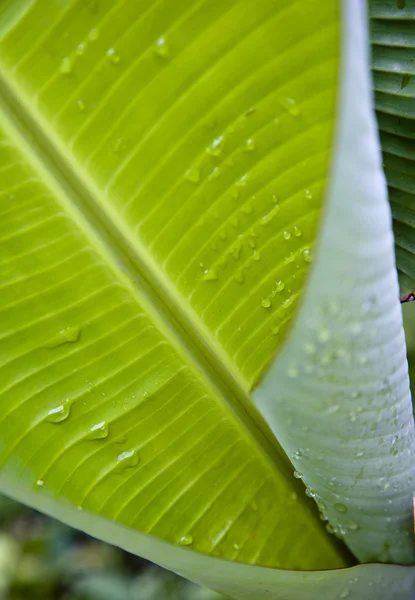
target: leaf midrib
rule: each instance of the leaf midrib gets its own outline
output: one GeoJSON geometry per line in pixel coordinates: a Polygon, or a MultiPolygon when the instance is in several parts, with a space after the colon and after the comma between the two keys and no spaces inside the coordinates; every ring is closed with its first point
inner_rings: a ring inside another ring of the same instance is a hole
{"type": "Polygon", "coordinates": [[[26,155],[36,172],[40,172],[47,185],[56,192],[56,196],[89,238],[93,238],[95,247],[108,265],[139,302],[176,350],[204,382],[218,394],[261,450],[260,454],[279,473],[291,477],[292,465],[270,429],[250,399],[248,385],[224,351],[218,346],[213,337],[192,311],[186,312],[180,306],[181,295],[168,282],[158,266],[140,242],[135,239],[113,209],[99,202],[100,191],[85,171],[66,155],[64,147],[42,116],[36,113],[19,94],[16,86],[8,81],[8,77],[0,64],[0,109],[7,118],[5,125],[12,138],[19,139],[19,146],[24,145],[26,155]]]}

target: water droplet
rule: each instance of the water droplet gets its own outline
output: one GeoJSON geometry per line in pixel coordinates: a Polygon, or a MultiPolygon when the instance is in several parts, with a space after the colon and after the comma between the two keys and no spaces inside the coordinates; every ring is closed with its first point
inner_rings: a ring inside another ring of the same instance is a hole
{"type": "Polygon", "coordinates": [[[284,231],[283,233],[283,237],[285,240],[289,240],[291,237],[291,233],[287,231],[284,231]]]}
{"type": "Polygon", "coordinates": [[[304,249],[302,253],[304,260],[309,263],[312,261],[311,251],[308,249],[304,249]]]}
{"type": "Polygon", "coordinates": [[[251,138],[249,138],[246,142],[244,150],[247,151],[253,151],[255,148],[255,143],[253,139],[251,138]]]}
{"type": "Polygon", "coordinates": [[[256,241],[253,239],[249,239],[248,241],[248,245],[253,249],[257,248],[256,247],[256,241]]]}
{"type": "Polygon", "coordinates": [[[362,451],[357,451],[355,454],[356,457],[359,458],[363,456],[364,456],[364,452],[362,451]]]}
{"type": "Polygon", "coordinates": [[[39,478],[36,482],[36,487],[40,488],[44,486],[44,480],[40,479],[39,478]]]}
{"type": "Polygon", "coordinates": [[[261,299],[261,305],[263,308],[267,308],[271,307],[271,300],[269,298],[265,297],[261,299]]]}
{"type": "Polygon", "coordinates": [[[311,355],[315,354],[316,350],[316,346],[312,343],[308,342],[304,344],[304,349],[307,354],[311,355]]]}
{"type": "Polygon", "coordinates": [[[80,112],[84,112],[85,110],[85,106],[84,102],[80,99],[77,100],[77,105],[80,112]]]}
{"type": "Polygon", "coordinates": [[[257,262],[260,260],[261,256],[260,251],[258,250],[254,250],[254,253],[250,256],[251,260],[253,260],[257,262]]]}
{"type": "Polygon", "coordinates": [[[290,378],[294,378],[298,377],[298,369],[295,367],[290,367],[287,372],[288,377],[290,378]]]}
{"type": "Polygon", "coordinates": [[[218,274],[216,269],[215,268],[211,268],[204,271],[204,275],[203,279],[206,281],[213,281],[218,279],[218,274]]]}
{"type": "Polygon", "coordinates": [[[313,197],[312,192],[308,189],[305,190],[305,195],[306,199],[311,200],[313,197]]]}
{"type": "Polygon", "coordinates": [[[219,137],[214,139],[212,143],[206,150],[208,153],[216,157],[220,156],[222,152],[223,148],[224,138],[223,136],[219,136],[219,137]]]}
{"type": "Polygon", "coordinates": [[[248,174],[244,174],[239,180],[237,180],[235,185],[238,187],[244,187],[247,185],[248,181],[248,174]]]}
{"type": "Polygon", "coordinates": [[[346,527],[352,531],[356,531],[359,527],[358,523],[354,521],[349,521],[346,527]]]}
{"type": "Polygon", "coordinates": [[[193,544],[193,538],[191,535],[185,534],[186,535],[182,535],[179,539],[179,544],[182,546],[189,546],[193,544]]]}
{"type": "Polygon", "coordinates": [[[218,167],[215,167],[208,177],[208,181],[212,181],[216,179],[220,176],[220,167],[216,166],[218,167]]]}
{"type": "Polygon", "coordinates": [[[347,508],[344,504],[340,503],[335,503],[334,506],[335,510],[340,513],[346,513],[348,509],[347,508]]]}
{"type": "Polygon", "coordinates": [[[117,466],[113,473],[119,473],[125,470],[125,469],[135,467],[139,462],[139,458],[137,453],[135,449],[123,452],[117,457],[117,466]]]}
{"type": "Polygon", "coordinates": [[[185,179],[193,183],[198,183],[200,180],[200,171],[198,167],[197,167],[192,166],[194,167],[192,167],[186,171],[185,176],[184,174],[185,179]]]}
{"type": "Polygon", "coordinates": [[[313,498],[315,497],[315,491],[308,487],[306,487],[306,492],[305,492],[308,497],[313,498]]]}
{"type": "Polygon", "coordinates": [[[255,108],[253,107],[250,108],[246,111],[245,116],[249,116],[251,115],[255,112],[255,108]]]}
{"type": "Polygon", "coordinates": [[[279,101],[280,105],[288,111],[290,115],[294,116],[298,116],[300,113],[300,109],[293,98],[288,97],[284,97],[279,99],[279,101]]]}
{"type": "Polygon", "coordinates": [[[319,332],[318,337],[319,341],[322,343],[327,343],[331,338],[331,334],[330,330],[326,327],[322,327],[319,332]]]}
{"type": "Polygon", "coordinates": [[[114,48],[110,48],[106,51],[106,55],[108,59],[108,60],[114,64],[118,64],[120,61],[120,56],[114,48]]]}
{"type": "Polygon", "coordinates": [[[285,288],[285,283],[281,280],[276,282],[275,287],[274,289],[276,293],[278,293],[282,292],[285,288]]]}
{"type": "Polygon", "coordinates": [[[109,427],[107,422],[105,421],[101,421],[91,427],[86,437],[87,439],[92,440],[103,439],[108,437],[109,431],[109,427]]]}
{"type": "Polygon", "coordinates": [[[339,595],[339,598],[342,599],[347,598],[349,596],[350,592],[349,588],[345,588],[339,595]]]}
{"type": "Polygon", "coordinates": [[[302,479],[303,477],[302,473],[296,470],[295,470],[293,474],[294,478],[298,479],[302,479]]]}
{"type": "Polygon", "coordinates": [[[302,235],[302,230],[296,226],[294,226],[294,233],[295,237],[301,237],[302,235]]]}
{"type": "Polygon", "coordinates": [[[157,40],[155,48],[155,52],[159,57],[163,58],[167,58],[169,55],[169,50],[166,41],[165,37],[161,37],[157,40]]]}
{"type": "Polygon", "coordinates": [[[279,325],[275,325],[269,329],[272,335],[278,335],[280,331],[280,329],[279,325]]]}
{"type": "Polygon", "coordinates": [[[72,69],[72,62],[70,58],[68,57],[64,57],[61,62],[60,69],[60,73],[66,75],[71,73],[72,69]]]}
{"type": "Polygon", "coordinates": [[[46,348],[55,348],[67,343],[73,343],[77,342],[80,338],[81,332],[81,328],[78,324],[74,326],[70,326],[63,329],[54,337],[49,340],[44,346],[46,348]]]}
{"type": "Polygon", "coordinates": [[[233,543],[233,548],[235,551],[239,551],[240,547],[239,545],[235,543],[234,545],[233,543]]]}
{"type": "Polygon", "coordinates": [[[91,29],[88,35],[88,39],[91,41],[96,41],[99,37],[99,30],[95,28],[94,28],[92,29],[91,29]]]}
{"type": "Polygon", "coordinates": [[[79,56],[83,55],[86,49],[86,43],[84,42],[82,42],[77,46],[76,53],[79,56]]]}
{"type": "Polygon", "coordinates": [[[48,411],[48,412],[44,420],[51,423],[59,423],[65,421],[69,417],[71,408],[71,402],[68,398],[60,404],[48,411]]]}
{"type": "Polygon", "coordinates": [[[253,210],[253,206],[251,201],[247,201],[241,208],[241,212],[245,214],[245,215],[249,215],[252,214],[253,210]]]}

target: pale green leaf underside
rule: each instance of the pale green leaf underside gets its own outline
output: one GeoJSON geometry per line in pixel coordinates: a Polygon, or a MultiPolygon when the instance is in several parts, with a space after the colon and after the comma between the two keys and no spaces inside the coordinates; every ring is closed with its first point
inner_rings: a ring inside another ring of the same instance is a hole
{"type": "Polygon", "coordinates": [[[397,266],[402,276],[402,286],[405,291],[410,287],[415,276],[415,245],[414,241],[415,189],[414,168],[415,146],[415,79],[415,9],[412,2],[401,0],[370,0],[372,59],[375,93],[375,101],[383,151],[384,167],[388,182],[390,201],[394,220],[397,266]]]}
{"type": "MultiPolygon", "coordinates": [[[[4,475],[37,490],[33,503],[42,508],[43,496],[52,493],[80,507],[159,538],[236,561],[292,569],[334,568],[346,564],[335,538],[328,535],[311,502],[294,479],[288,462],[249,400],[249,390],[281,344],[301,292],[318,221],[333,135],[339,50],[339,8],[336,2],[321,9],[319,2],[209,0],[64,2],[40,0],[26,3],[5,2],[0,13],[0,271],[0,449],[4,475]]],[[[2,489],[14,493],[6,482],[2,489]]]]}

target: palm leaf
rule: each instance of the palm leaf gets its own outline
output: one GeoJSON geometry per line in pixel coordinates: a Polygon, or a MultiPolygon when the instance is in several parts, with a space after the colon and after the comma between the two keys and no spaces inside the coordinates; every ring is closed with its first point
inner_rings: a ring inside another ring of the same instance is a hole
{"type": "MultiPolygon", "coordinates": [[[[398,351],[393,361],[371,353],[369,318],[358,350],[370,353],[369,367],[357,366],[371,411],[366,415],[371,423],[379,415],[386,396],[375,397],[372,390],[388,376],[396,423],[386,419],[380,435],[387,441],[374,462],[375,439],[362,418],[344,432],[347,468],[331,465],[340,478],[329,493],[317,485],[320,507],[324,500],[330,520],[360,558],[411,563],[414,551],[409,532],[414,444],[406,368],[400,369],[404,347],[389,224],[373,129],[358,128],[357,140],[372,170],[350,161],[351,223],[343,223],[336,166],[343,163],[342,128],[347,110],[338,111],[337,78],[354,79],[363,111],[357,117],[372,124],[366,69],[348,70],[341,62],[353,47],[364,53],[363,12],[359,2],[341,3],[251,1],[53,2],[5,2],[0,11],[1,259],[0,373],[2,490],[73,525],[235,597],[307,598],[309,593],[349,594],[350,586],[362,597],[377,597],[384,586],[394,585],[399,598],[408,597],[415,576],[412,568],[378,566],[308,574],[281,571],[332,569],[352,564],[342,544],[328,534],[315,506],[293,475],[289,459],[308,417],[289,362],[299,355],[303,320],[322,309],[322,297],[348,273],[365,282],[367,265],[374,253],[388,275],[345,290],[350,303],[347,322],[355,315],[367,291],[389,292],[373,324],[384,325],[385,344],[398,351]],[[356,470],[350,455],[355,440],[365,441],[371,476],[345,495],[343,482],[356,470]],[[339,240],[369,209],[380,229],[362,220],[361,236],[346,260],[333,253],[333,235],[339,240]],[[386,464],[388,478],[397,473],[397,488],[391,496],[385,487],[374,506],[377,477],[386,464]],[[333,512],[343,501],[358,528],[341,531],[333,512]],[[386,444],[405,421],[407,429],[393,455],[386,444]],[[287,400],[299,402],[294,423],[284,413],[287,400]],[[300,307],[317,238],[316,261],[300,307]],[[376,192],[369,192],[365,177],[374,175],[376,192]],[[384,554],[392,532],[396,547],[384,554]],[[386,507],[391,521],[378,519],[386,507]]],[[[321,422],[320,435],[344,429],[345,421],[332,414],[321,422]]],[[[318,472],[312,460],[304,471],[304,480],[313,482],[318,472]]],[[[324,451],[329,457],[342,438],[331,437],[324,451]]],[[[352,349],[344,320],[336,332],[352,349]]],[[[316,384],[309,399],[315,410],[320,392],[316,384]]],[[[351,389],[340,373],[338,385],[343,392],[351,389]]],[[[323,445],[312,435],[309,443],[317,452],[323,445]]],[[[342,413],[350,410],[350,398],[343,399],[342,413]]]]}

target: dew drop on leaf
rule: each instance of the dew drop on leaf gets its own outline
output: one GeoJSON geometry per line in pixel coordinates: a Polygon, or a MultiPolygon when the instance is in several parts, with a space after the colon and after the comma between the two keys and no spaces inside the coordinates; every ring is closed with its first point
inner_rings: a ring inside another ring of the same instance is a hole
{"type": "Polygon", "coordinates": [[[163,58],[167,58],[169,55],[169,50],[166,41],[165,37],[160,37],[157,41],[155,47],[155,52],[159,57],[163,58]]]}
{"type": "Polygon", "coordinates": [[[210,154],[216,157],[220,156],[222,152],[223,148],[224,138],[223,136],[219,136],[219,137],[214,139],[211,145],[207,147],[206,151],[210,154]]]}
{"type": "Polygon", "coordinates": [[[184,177],[189,181],[193,183],[198,183],[200,180],[200,172],[199,168],[195,167],[191,167],[191,168],[187,170],[184,177]]]}
{"type": "Polygon", "coordinates": [[[190,535],[189,535],[185,534],[187,535],[182,535],[179,539],[179,544],[182,546],[189,546],[193,544],[193,537],[190,535]]]}
{"type": "Polygon", "coordinates": [[[205,270],[203,279],[206,281],[213,281],[218,279],[218,274],[216,269],[214,268],[209,269],[205,270]]]}
{"type": "Polygon", "coordinates": [[[220,167],[216,166],[213,170],[209,175],[207,179],[209,180],[207,181],[212,181],[216,179],[220,176],[220,167]]]}
{"type": "Polygon", "coordinates": [[[347,508],[344,504],[340,503],[335,503],[334,506],[335,510],[340,513],[344,513],[343,514],[347,512],[347,508]]]}
{"type": "Polygon", "coordinates": [[[87,439],[92,440],[104,439],[108,437],[109,433],[109,427],[107,421],[101,421],[91,427],[87,435],[87,439]]]}
{"type": "Polygon", "coordinates": [[[296,367],[290,367],[287,372],[288,377],[292,379],[298,377],[298,371],[296,367]]]}
{"type": "Polygon", "coordinates": [[[319,332],[318,338],[321,343],[325,343],[329,341],[331,338],[331,332],[326,327],[322,327],[319,332]]]}
{"type": "Polygon", "coordinates": [[[285,240],[289,240],[291,237],[291,233],[287,231],[284,231],[283,233],[283,237],[285,240]]]}
{"type": "Polygon", "coordinates": [[[298,116],[300,113],[300,109],[293,98],[288,97],[284,97],[279,99],[279,102],[282,107],[288,111],[291,116],[298,116]]]}
{"type": "Polygon", "coordinates": [[[42,488],[44,485],[44,480],[40,479],[39,478],[36,482],[36,487],[38,488],[42,488]]]}
{"type": "Polygon", "coordinates": [[[77,342],[80,338],[81,332],[81,328],[78,324],[73,326],[70,326],[63,329],[55,336],[45,343],[43,347],[50,348],[55,348],[67,343],[73,343],[77,342]]]}
{"type": "Polygon", "coordinates": [[[98,39],[99,35],[99,30],[95,28],[91,29],[88,35],[89,42],[90,41],[95,41],[98,39]]]}
{"type": "Polygon", "coordinates": [[[109,61],[114,64],[118,64],[120,61],[120,56],[114,48],[110,48],[106,51],[106,55],[109,61]]]}
{"type": "Polygon", "coordinates": [[[261,306],[264,308],[270,308],[271,306],[271,300],[269,298],[263,297],[261,301],[261,306]]]}
{"type": "Polygon", "coordinates": [[[251,138],[249,138],[246,142],[245,147],[245,151],[253,151],[255,148],[255,143],[253,139],[251,138]]]}
{"type": "Polygon", "coordinates": [[[80,99],[77,100],[77,105],[80,112],[84,112],[85,110],[85,106],[84,102],[80,99]]]}
{"type": "Polygon", "coordinates": [[[306,249],[302,252],[304,260],[309,263],[312,261],[311,251],[308,249],[306,249]]]}
{"type": "Polygon", "coordinates": [[[244,187],[247,185],[248,181],[248,174],[244,174],[240,179],[236,181],[236,186],[240,187],[244,187]]]}
{"type": "Polygon", "coordinates": [[[302,235],[302,230],[296,226],[294,226],[294,233],[295,237],[301,237],[302,235]]]}
{"type": "Polygon", "coordinates": [[[78,44],[76,51],[76,53],[78,56],[82,56],[84,53],[86,49],[86,43],[84,42],[80,42],[82,43],[78,44]]]}
{"type": "Polygon", "coordinates": [[[69,417],[71,408],[71,402],[68,398],[60,404],[53,408],[49,410],[45,418],[45,421],[56,424],[56,423],[60,423],[64,421],[69,417]]]}
{"type": "Polygon", "coordinates": [[[271,334],[275,336],[279,334],[280,330],[280,329],[279,325],[276,325],[270,328],[270,330],[271,334]]]}
{"type": "Polygon", "coordinates": [[[123,452],[117,456],[117,466],[114,472],[119,473],[125,470],[125,469],[135,467],[139,462],[139,457],[135,449],[123,452]]]}
{"type": "Polygon", "coordinates": [[[68,57],[64,57],[61,62],[60,68],[59,69],[61,74],[62,74],[66,75],[71,73],[72,69],[72,62],[70,58],[68,57]]]}
{"type": "Polygon", "coordinates": [[[308,189],[305,190],[305,195],[306,199],[311,200],[313,197],[312,192],[308,189]]]}

